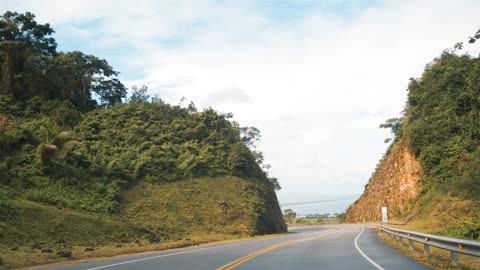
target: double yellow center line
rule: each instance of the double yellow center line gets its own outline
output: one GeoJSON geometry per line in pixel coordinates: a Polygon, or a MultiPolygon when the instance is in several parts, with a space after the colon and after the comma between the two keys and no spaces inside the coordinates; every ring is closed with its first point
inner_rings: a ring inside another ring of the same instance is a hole
{"type": "Polygon", "coordinates": [[[256,257],[281,247],[292,243],[301,242],[305,241],[312,240],[321,236],[327,235],[332,233],[330,232],[334,230],[330,229],[317,234],[311,235],[298,239],[291,240],[277,244],[255,252],[240,258],[229,263],[216,269],[217,270],[230,270],[235,268],[247,261],[248,261],[256,257]]]}

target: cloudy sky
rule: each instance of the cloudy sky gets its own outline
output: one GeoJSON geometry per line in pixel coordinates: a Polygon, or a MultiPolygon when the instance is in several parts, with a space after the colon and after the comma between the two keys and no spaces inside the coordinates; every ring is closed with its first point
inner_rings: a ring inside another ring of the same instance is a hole
{"type": "Polygon", "coordinates": [[[408,78],[420,76],[425,65],[444,50],[472,35],[479,27],[480,0],[425,1],[413,0],[386,1],[336,0],[240,0],[236,1],[182,0],[91,1],[1,0],[0,13],[10,10],[21,12],[30,11],[37,15],[37,21],[41,23],[49,22],[56,31],[55,36],[61,51],[78,50],[104,58],[121,73],[120,77],[127,86],[148,84],[151,94],[158,94],[165,100],[176,103],[183,97],[193,101],[201,108],[210,106],[221,112],[231,112],[241,125],[258,127],[263,135],[258,147],[272,166],[270,174],[278,178],[283,188],[278,194],[281,202],[312,200],[361,193],[387,146],[383,141],[390,133],[377,127],[387,119],[400,115],[406,99],[408,78]]]}

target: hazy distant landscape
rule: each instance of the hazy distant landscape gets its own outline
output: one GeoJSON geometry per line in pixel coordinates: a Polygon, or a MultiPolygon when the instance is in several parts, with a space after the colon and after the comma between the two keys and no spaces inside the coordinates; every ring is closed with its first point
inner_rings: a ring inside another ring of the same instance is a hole
{"type": "Polygon", "coordinates": [[[350,195],[352,196],[322,200],[320,196],[318,202],[303,202],[305,203],[298,202],[284,203],[280,202],[280,206],[283,212],[287,209],[292,209],[297,215],[297,217],[304,217],[307,215],[324,214],[328,214],[332,215],[337,213],[341,213],[345,212],[350,205],[360,196],[358,195],[350,195]]]}

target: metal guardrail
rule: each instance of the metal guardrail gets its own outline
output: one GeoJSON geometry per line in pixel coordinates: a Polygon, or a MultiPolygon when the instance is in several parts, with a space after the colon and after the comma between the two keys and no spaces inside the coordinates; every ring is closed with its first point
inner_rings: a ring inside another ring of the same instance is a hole
{"type": "Polygon", "coordinates": [[[425,256],[430,256],[430,246],[431,246],[450,251],[452,263],[455,266],[457,266],[459,262],[458,255],[459,253],[473,256],[480,257],[480,242],[458,239],[439,236],[428,234],[419,233],[417,232],[404,230],[388,227],[384,225],[380,225],[380,230],[394,238],[403,243],[403,239],[408,239],[410,249],[414,250],[413,242],[418,242],[424,244],[424,252],[425,256]]]}

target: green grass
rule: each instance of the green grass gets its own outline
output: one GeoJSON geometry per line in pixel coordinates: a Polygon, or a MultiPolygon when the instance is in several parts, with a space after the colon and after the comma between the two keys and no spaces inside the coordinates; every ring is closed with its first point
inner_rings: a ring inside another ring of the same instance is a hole
{"type": "Polygon", "coordinates": [[[24,200],[14,200],[15,213],[7,219],[0,223],[0,257],[5,264],[4,268],[24,266],[57,261],[61,258],[55,252],[65,249],[69,249],[74,246],[96,246],[133,239],[142,235],[142,230],[124,219],[116,216],[107,216],[58,208],[24,200]],[[51,249],[53,253],[45,253],[41,250],[51,249]]]}
{"type": "Polygon", "coordinates": [[[266,210],[265,200],[260,197],[268,187],[258,183],[235,177],[223,177],[221,178],[201,178],[162,184],[144,182],[132,187],[122,195],[120,202],[121,207],[118,215],[105,215],[57,207],[17,198],[13,200],[14,211],[8,218],[0,222],[0,258],[3,262],[0,269],[8,269],[89,258],[110,256],[181,247],[222,240],[243,238],[256,234],[256,226],[266,210]],[[69,258],[62,258],[55,253],[66,249],[71,250],[73,255],[69,258]],[[94,248],[94,251],[85,251],[86,247],[94,248]],[[50,249],[51,253],[41,252],[50,249]]]}
{"type": "Polygon", "coordinates": [[[394,221],[392,226],[403,229],[444,236],[472,240],[480,240],[477,235],[480,231],[480,213],[478,209],[480,209],[480,204],[478,201],[468,200],[441,194],[427,194],[416,206],[418,209],[414,219],[404,225],[402,220],[394,221]]]}
{"type": "Polygon", "coordinates": [[[163,184],[142,183],[125,193],[122,201],[123,209],[122,213],[135,222],[144,226],[163,241],[172,238],[221,233],[229,234],[246,235],[254,234],[255,217],[251,215],[255,208],[256,195],[247,191],[248,187],[258,184],[235,177],[226,177],[222,178],[204,178],[171,183],[163,184]]]}

